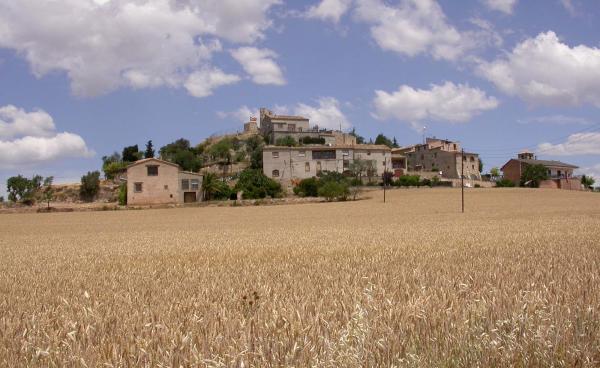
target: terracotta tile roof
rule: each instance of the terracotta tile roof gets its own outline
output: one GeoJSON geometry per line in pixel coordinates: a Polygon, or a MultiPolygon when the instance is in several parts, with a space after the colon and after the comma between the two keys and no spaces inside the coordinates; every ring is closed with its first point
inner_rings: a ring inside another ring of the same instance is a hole
{"type": "Polygon", "coordinates": [[[152,161],[161,163],[174,166],[179,167],[179,165],[171,162],[155,158],[148,158],[140,160],[139,160],[128,165],[127,168],[131,167],[150,162],[152,162],[152,161]]]}
{"type": "Polygon", "coordinates": [[[560,167],[571,168],[575,169],[580,167],[570,164],[559,161],[549,160],[522,159],[514,159],[516,160],[527,164],[534,165],[538,164],[549,167],[560,167]]]}

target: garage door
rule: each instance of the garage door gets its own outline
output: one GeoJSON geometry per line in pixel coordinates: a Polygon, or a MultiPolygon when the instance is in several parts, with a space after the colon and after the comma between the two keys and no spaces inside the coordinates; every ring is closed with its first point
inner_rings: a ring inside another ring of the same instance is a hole
{"type": "Polygon", "coordinates": [[[196,192],[184,192],[184,203],[192,203],[196,202],[196,192]]]}

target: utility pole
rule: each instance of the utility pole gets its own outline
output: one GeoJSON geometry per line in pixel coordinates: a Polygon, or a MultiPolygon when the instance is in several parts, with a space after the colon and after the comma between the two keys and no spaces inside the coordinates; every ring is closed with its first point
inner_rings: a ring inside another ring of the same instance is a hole
{"type": "Polygon", "coordinates": [[[464,213],[464,149],[462,149],[461,154],[461,188],[462,206],[462,213],[464,213]]]}
{"type": "Polygon", "coordinates": [[[383,183],[384,199],[384,203],[386,203],[386,196],[387,178],[387,160],[384,156],[384,164],[383,183]]]}

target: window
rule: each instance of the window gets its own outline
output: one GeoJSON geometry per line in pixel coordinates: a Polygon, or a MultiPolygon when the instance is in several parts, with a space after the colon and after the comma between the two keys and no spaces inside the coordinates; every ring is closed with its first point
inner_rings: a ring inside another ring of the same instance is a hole
{"type": "Polygon", "coordinates": [[[321,172],[322,168],[321,166],[321,162],[319,161],[315,164],[317,165],[316,168],[317,173],[321,172]]]}
{"type": "Polygon", "coordinates": [[[164,190],[168,190],[168,185],[164,185],[164,190]]]}
{"type": "Polygon", "coordinates": [[[189,188],[189,180],[187,179],[182,179],[181,183],[182,189],[183,190],[188,190],[189,188]]]}
{"type": "Polygon", "coordinates": [[[288,124],[288,131],[293,132],[296,130],[296,125],[294,124],[288,124]]]}
{"type": "Polygon", "coordinates": [[[194,190],[198,190],[199,188],[199,180],[197,179],[191,179],[191,189],[194,190]]]}
{"type": "Polygon", "coordinates": [[[298,132],[302,132],[303,127],[302,129],[302,127],[298,127],[297,131],[298,129],[298,132]]]}
{"type": "Polygon", "coordinates": [[[455,144],[453,144],[453,149],[456,150],[457,150],[457,145],[455,144]]]}
{"type": "Polygon", "coordinates": [[[475,168],[473,164],[472,167],[473,171],[475,168]]]}
{"type": "Polygon", "coordinates": [[[370,150],[368,153],[367,151],[367,155],[370,156],[371,154],[370,150]]]}
{"type": "Polygon", "coordinates": [[[424,154],[421,154],[421,160],[424,160],[424,154]]]}
{"type": "Polygon", "coordinates": [[[279,152],[272,152],[272,157],[275,158],[279,158],[279,152]]]}
{"type": "Polygon", "coordinates": [[[138,193],[142,192],[143,188],[143,183],[139,182],[135,182],[137,183],[134,183],[134,192],[138,193]]]}
{"type": "Polygon", "coordinates": [[[465,156],[463,156],[463,161],[467,161],[467,157],[465,156]]]}
{"type": "Polygon", "coordinates": [[[330,159],[336,159],[336,151],[334,150],[325,150],[323,151],[313,151],[312,154],[313,159],[325,160],[330,159]]]}
{"type": "Polygon", "coordinates": [[[349,160],[343,160],[343,168],[344,170],[348,170],[350,165],[349,160]]]}
{"type": "Polygon", "coordinates": [[[148,165],[147,168],[147,175],[150,176],[158,176],[158,166],[156,165],[148,165]]]}
{"type": "Polygon", "coordinates": [[[474,162],[474,157],[472,156],[470,156],[470,161],[473,162],[474,162]]]}
{"type": "Polygon", "coordinates": [[[306,151],[299,151],[298,155],[301,157],[305,157],[306,155],[306,151]]]}
{"type": "Polygon", "coordinates": [[[273,170],[272,173],[272,177],[279,177],[279,170],[273,170]]]}
{"type": "Polygon", "coordinates": [[[342,153],[343,156],[349,156],[349,150],[343,150],[342,153]]]}
{"type": "Polygon", "coordinates": [[[434,153],[434,158],[437,158],[437,153],[438,152],[434,153]]]}
{"type": "Polygon", "coordinates": [[[308,172],[310,171],[310,164],[311,163],[307,162],[305,164],[305,171],[308,172]]]}

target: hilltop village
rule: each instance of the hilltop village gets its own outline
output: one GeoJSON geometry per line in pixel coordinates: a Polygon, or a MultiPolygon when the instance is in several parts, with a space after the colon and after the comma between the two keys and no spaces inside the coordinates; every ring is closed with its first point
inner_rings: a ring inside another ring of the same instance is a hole
{"type": "Polygon", "coordinates": [[[300,197],[323,197],[329,200],[343,200],[356,197],[361,188],[370,186],[427,187],[438,186],[470,188],[520,186],[574,190],[589,190],[593,184],[593,178],[573,175],[578,166],[558,161],[540,160],[533,153],[525,151],[508,160],[502,168],[492,168],[488,174],[482,174],[483,164],[478,153],[466,150],[459,141],[429,137],[418,143],[403,147],[382,134],[368,142],[356,132],[321,128],[303,116],[279,115],[261,107],[259,118],[251,116],[238,133],[210,137],[195,147],[183,138],[162,147],[156,152],[150,140],[143,152],[136,145],[125,147],[122,152],[103,157],[102,173],[95,171],[83,176],[81,185],[52,185],[52,179],[13,177],[8,180],[9,202],[31,204],[44,201],[51,202],[117,202],[121,205],[142,206],[146,205],[183,204],[217,200],[257,199],[295,196],[300,197]]]}

